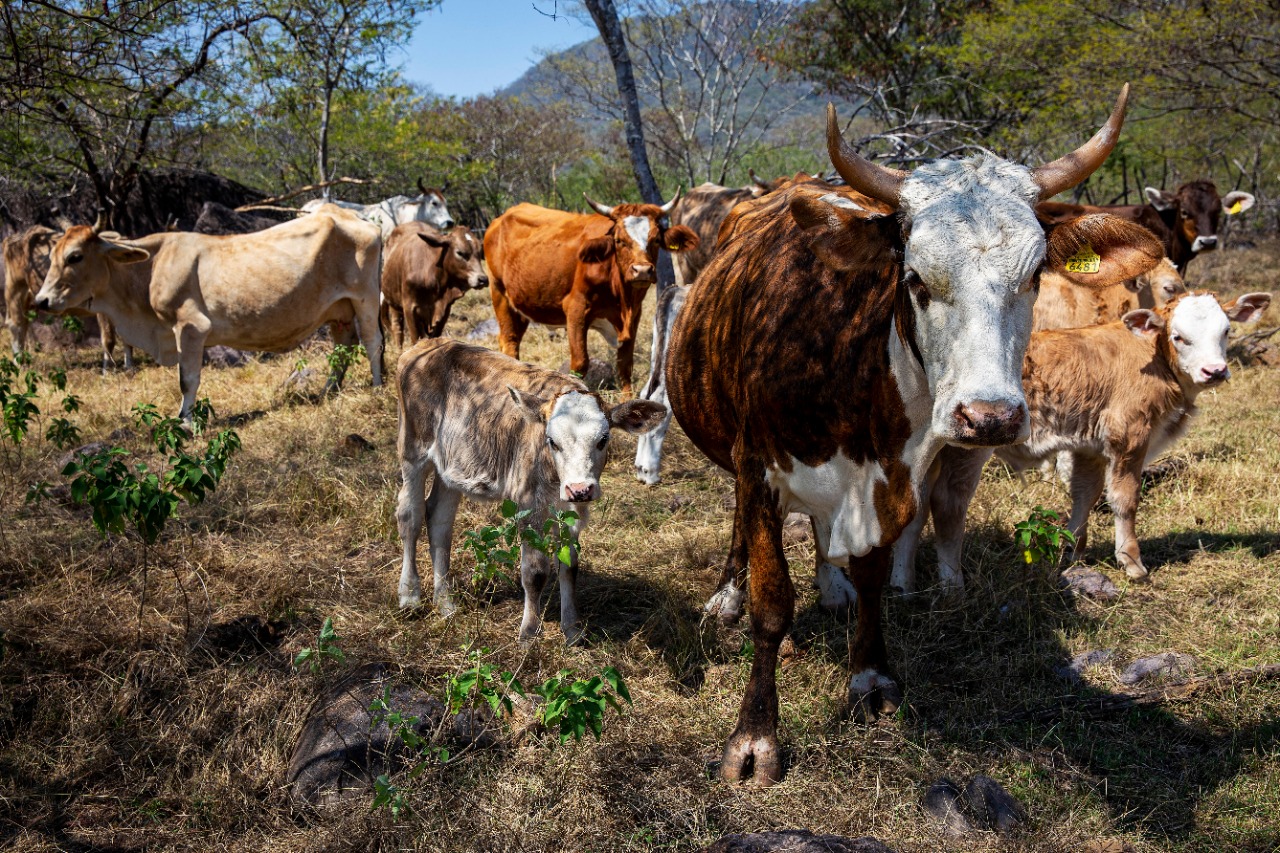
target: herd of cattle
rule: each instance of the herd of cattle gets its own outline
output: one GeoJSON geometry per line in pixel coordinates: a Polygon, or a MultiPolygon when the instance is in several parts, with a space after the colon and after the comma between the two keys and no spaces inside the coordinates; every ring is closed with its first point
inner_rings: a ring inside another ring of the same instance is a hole
{"type": "MultiPolygon", "coordinates": [[[[1228,321],[1248,322],[1267,310],[1271,294],[1253,292],[1225,304],[1209,292],[1188,293],[1181,277],[1194,254],[1216,248],[1219,217],[1247,211],[1255,199],[1197,180],[1172,193],[1149,189],[1147,206],[1089,207],[1047,201],[1082,182],[1104,162],[1119,137],[1129,96],[1126,85],[1105,125],[1077,151],[1034,169],[987,154],[899,171],[872,164],[850,149],[828,109],[828,148],[837,177],[795,176],[736,189],[706,184],[663,205],[588,203],[595,213],[575,214],[520,203],[492,221],[481,240],[452,220],[439,190],[365,207],[314,202],[295,220],[250,234],[161,233],[129,240],[95,225],[29,230],[5,240],[7,322],[15,350],[25,345],[27,310],[98,313],[123,341],[179,369],[185,418],[196,398],[204,347],[216,344],[263,351],[287,350],[327,323],[337,343],[360,341],[369,353],[375,386],[382,382],[383,327],[410,340],[398,363],[400,490],[396,515],[403,548],[400,606],[420,604],[416,544],[426,518],[436,608],[453,612],[447,569],[459,499],[514,499],[538,526],[553,508],[576,510],[575,539],[596,499],[612,427],[640,435],[635,476],[658,483],[663,438],[673,414],[696,447],[734,476],[736,499],[731,540],[721,580],[705,609],[726,622],[738,619],[748,593],[755,651],[749,683],[720,769],[724,778],[780,779],[775,671],[796,601],[780,538],[788,512],[811,517],[823,605],[857,608],[848,693],[853,710],[868,717],[897,707],[903,693],[890,666],[880,615],[883,588],[915,589],[915,547],[926,519],[934,519],[941,585],[962,589],[961,546],[967,509],[984,465],[994,453],[1015,469],[1053,469],[1070,486],[1076,556],[1083,552],[1089,512],[1105,488],[1115,520],[1115,556],[1131,579],[1146,576],[1134,525],[1143,466],[1187,431],[1198,394],[1225,381],[1228,321]],[[572,372],[587,372],[587,330],[595,328],[614,346],[624,399],[631,397],[634,341],[660,249],[675,253],[679,284],[659,294],[651,373],[638,398],[609,407],[577,377],[518,362],[521,339],[531,321],[566,328],[572,372]],[[452,302],[472,288],[490,289],[502,353],[441,338],[452,302]]],[[[540,632],[540,595],[554,568],[560,581],[562,631],[570,643],[582,634],[575,598],[577,547],[568,565],[526,547],[520,572],[526,598],[521,638],[540,632]]]]}

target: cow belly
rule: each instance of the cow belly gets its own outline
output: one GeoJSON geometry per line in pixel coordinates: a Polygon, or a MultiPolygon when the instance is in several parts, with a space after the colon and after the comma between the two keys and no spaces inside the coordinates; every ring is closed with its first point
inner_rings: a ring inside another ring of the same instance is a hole
{"type": "Polygon", "coordinates": [[[819,538],[828,541],[827,561],[840,566],[847,566],[850,557],[861,557],[882,543],[884,532],[874,501],[877,484],[887,484],[887,477],[877,462],[857,463],[838,453],[831,460],[813,468],[793,459],[789,471],[774,467],[766,472],[766,482],[778,492],[781,512],[800,512],[811,516],[818,528],[819,538]]]}
{"type": "Polygon", "coordinates": [[[349,323],[353,321],[354,315],[350,302],[344,299],[318,310],[314,303],[304,308],[290,300],[280,306],[260,306],[261,310],[251,313],[240,310],[229,316],[211,316],[212,327],[205,346],[224,345],[253,351],[285,351],[298,346],[321,326],[330,322],[349,323]]]}

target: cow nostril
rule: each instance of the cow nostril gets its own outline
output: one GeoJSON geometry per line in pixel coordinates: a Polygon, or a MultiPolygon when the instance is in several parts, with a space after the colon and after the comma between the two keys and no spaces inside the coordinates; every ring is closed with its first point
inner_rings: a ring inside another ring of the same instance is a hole
{"type": "Polygon", "coordinates": [[[47,310],[49,305],[48,300],[44,298],[40,298],[35,301],[35,308],[38,310],[47,310]]]}

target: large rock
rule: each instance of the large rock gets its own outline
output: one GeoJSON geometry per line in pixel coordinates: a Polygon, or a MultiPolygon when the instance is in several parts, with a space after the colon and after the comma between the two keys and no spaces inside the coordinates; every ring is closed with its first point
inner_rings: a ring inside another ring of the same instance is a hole
{"type": "Polygon", "coordinates": [[[893,853],[892,849],[875,839],[868,837],[853,838],[829,835],[818,835],[808,830],[785,830],[781,831],[727,835],[708,847],[704,848],[704,853],[893,853]]]}
{"type": "Polygon", "coordinates": [[[976,774],[965,788],[965,798],[972,814],[976,817],[979,824],[998,833],[1005,834],[1011,832],[1026,820],[1026,811],[1021,803],[992,778],[983,774],[976,774]]]}
{"type": "Polygon", "coordinates": [[[1077,566],[1065,570],[1062,574],[1062,585],[1074,594],[1091,598],[1100,601],[1113,601],[1119,596],[1119,591],[1113,582],[1105,575],[1098,571],[1081,566],[1077,566]]]}
{"type": "Polygon", "coordinates": [[[945,836],[953,838],[963,837],[974,832],[975,827],[967,815],[960,788],[950,779],[943,776],[928,788],[922,800],[922,808],[942,832],[945,836]]]}
{"type": "Polygon", "coordinates": [[[1120,682],[1127,686],[1135,686],[1141,683],[1169,678],[1185,677],[1193,672],[1196,666],[1196,658],[1185,654],[1170,652],[1133,661],[1119,676],[1120,682]]]}

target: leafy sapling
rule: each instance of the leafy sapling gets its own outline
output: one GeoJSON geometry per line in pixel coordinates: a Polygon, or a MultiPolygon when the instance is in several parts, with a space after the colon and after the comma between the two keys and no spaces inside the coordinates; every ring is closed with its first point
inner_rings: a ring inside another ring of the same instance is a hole
{"type": "Polygon", "coordinates": [[[1075,537],[1061,522],[1061,516],[1056,512],[1037,505],[1026,520],[1019,522],[1015,525],[1015,539],[1022,548],[1026,563],[1031,564],[1050,559],[1056,560],[1061,554],[1064,548],[1075,543],[1075,537]]]}
{"type": "Polygon", "coordinates": [[[472,664],[468,669],[446,677],[446,699],[449,713],[454,714],[479,700],[487,704],[495,716],[509,715],[513,709],[512,694],[525,699],[526,694],[522,685],[510,671],[498,671],[495,665],[481,661],[491,651],[488,647],[470,651],[468,657],[472,664]]]}
{"type": "Polygon", "coordinates": [[[293,661],[294,667],[299,669],[305,664],[309,663],[311,674],[319,674],[326,660],[332,660],[339,664],[345,661],[345,654],[338,645],[341,639],[334,627],[332,617],[326,617],[319,634],[315,646],[303,648],[295,657],[293,661]]]}
{"type": "Polygon", "coordinates": [[[537,715],[538,720],[548,727],[558,729],[560,745],[566,743],[571,738],[580,742],[589,730],[599,741],[608,707],[622,714],[619,698],[631,706],[632,702],[628,688],[616,669],[611,666],[603,669],[600,674],[587,679],[575,679],[573,670],[565,669],[530,691],[544,699],[537,715]]]}

